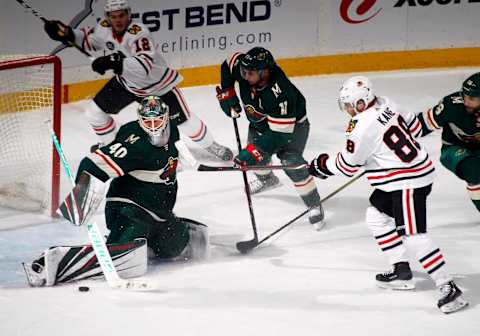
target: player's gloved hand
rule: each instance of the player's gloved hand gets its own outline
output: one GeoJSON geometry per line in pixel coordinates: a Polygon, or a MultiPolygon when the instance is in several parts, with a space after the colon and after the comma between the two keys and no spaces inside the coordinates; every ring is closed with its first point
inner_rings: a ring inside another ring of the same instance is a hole
{"type": "Polygon", "coordinates": [[[318,178],[325,179],[333,175],[328,169],[326,165],[326,162],[329,157],[329,155],[324,153],[322,154],[321,154],[316,158],[312,160],[308,167],[309,174],[313,176],[318,178]]]}
{"type": "Polygon", "coordinates": [[[118,51],[109,55],[96,58],[92,63],[92,70],[100,74],[100,75],[104,75],[107,70],[112,69],[116,75],[121,75],[123,70],[123,60],[125,56],[122,52],[118,51]]]}
{"type": "Polygon", "coordinates": [[[237,165],[241,166],[254,165],[262,161],[263,160],[263,156],[260,150],[253,144],[248,144],[245,148],[240,151],[238,155],[234,158],[234,163],[237,165]]]}
{"type": "Polygon", "coordinates": [[[51,39],[61,42],[66,45],[70,46],[74,43],[75,39],[73,31],[71,27],[58,20],[46,20],[44,24],[44,29],[51,39]]]}
{"type": "Polygon", "coordinates": [[[224,113],[229,117],[238,118],[241,111],[241,108],[239,100],[233,87],[224,89],[222,90],[218,85],[216,88],[217,98],[224,113]]]}

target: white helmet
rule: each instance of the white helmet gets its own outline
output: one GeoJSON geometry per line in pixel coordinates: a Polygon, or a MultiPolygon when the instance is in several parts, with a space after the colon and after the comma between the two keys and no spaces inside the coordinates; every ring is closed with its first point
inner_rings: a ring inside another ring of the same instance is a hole
{"type": "Polygon", "coordinates": [[[354,115],[360,112],[357,108],[357,104],[362,100],[365,105],[366,109],[376,98],[372,88],[372,83],[367,77],[363,76],[354,76],[345,81],[340,89],[338,101],[340,109],[345,112],[353,116],[354,115]]]}
{"type": "Polygon", "coordinates": [[[127,0],[106,0],[104,10],[107,15],[110,12],[120,10],[127,10],[130,15],[130,7],[127,0]]]}

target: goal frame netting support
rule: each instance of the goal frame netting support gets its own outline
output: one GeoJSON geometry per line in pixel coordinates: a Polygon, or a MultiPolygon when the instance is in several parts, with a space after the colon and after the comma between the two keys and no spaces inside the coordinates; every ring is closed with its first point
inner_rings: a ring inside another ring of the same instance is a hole
{"type": "MultiPolygon", "coordinates": [[[[36,56],[32,56],[24,55],[12,60],[0,61],[0,75],[3,70],[15,69],[34,66],[39,66],[51,64],[53,68],[52,91],[53,96],[52,99],[52,116],[51,125],[59,141],[61,141],[61,116],[62,94],[62,64],[60,58],[54,55],[36,56]]],[[[59,217],[55,214],[59,204],[60,180],[60,160],[52,140],[51,145],[52,157],[51,168],[51,188],[50,192],[51,196],[49,208],[51,217],[59,217]]]]}

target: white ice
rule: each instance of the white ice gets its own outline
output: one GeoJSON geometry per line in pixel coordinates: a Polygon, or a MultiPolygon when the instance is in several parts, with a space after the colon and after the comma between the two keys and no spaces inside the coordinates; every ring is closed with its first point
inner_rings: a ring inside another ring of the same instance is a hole
{"type": "MultiPolygon", "coordinates": [[[[328,225],[318,233],[302,218],[283,234],[246,255],[240,255],[234,247],[236,242],[253,238],[241,173],[199,173],[185,167],[178,177],[180,186],[175,213],[208,224],[211,235],[211,259],[199,264],[169,264],[150,268],[146,278],[160,288],[153,292],[132,292],[110,289],[104,281],[92,281],[49,288],[29,288],[19,263],[33,260],[42,250],[53,245],[88,243],[86,231],[62,221],[53,222],[48,218],[6,210],[0,211],[0,229],[14,225],[21,228],[0,231],[0,335],[126,335],[278,335],[480,335],[480,329],[480,250],[480,215],[469,200],[464,184],[438,163],[440,144],[439,133],[422,139],[435,161],[438,173],[428,208],[430,234],[442,249],[449,269],[471,303],[466,310],[447,316],[436,308],[437,289],[413,259],[417,289],[411,292],[385,291],[374,286],[375,273],[387,270],[389,266],[364,224],[364,215],[371,188],[364,179],[358,181],[325,203],[328,225]],[[88,294],[77,291],[79,284],[91,286],[88,294]],[[29,225],[37,220],[45,224],[29,225]]],[[[306,97],[311,133],[305,156],[308,160],[320,152],[334,153],[343,147],[347,116],[338,111],[336,97],[341,83],[348,75],[292,78],[306,97]]],[[[406,71],[369,74],[378,94],[389,96],[414,111],[421,111],[435,104],[441,97],[458,89],[466,76],[480,69],[462,68],[442,71],[406,71]]],[[[253,197],[253,206],[260,238],[265,236],[303,211],[304,207],[285,173],[279,172],[284,187],[253,197]]],[[[190,108],[204,120],[219,142],[236,148],[232,122],[219,109],[213,86],[183,89],[190,108]]],[[[64,150],[75,168],[94,140],[81,111],[82,102],[64,106],[62,123],[64,150]]],[[[347,181],[344,177],[334,177],[316,181],[321,194],[325,196],[347,181]]],[[[121,114],[121,121],[135,117],[131,108],[121,114]]],[[[244,145],[246,140],[246,121],[242,118],[240,126],[244,145]]],[[[104,230],[103,214],[99,213],[95,218],[104,230]]],[[[210,159],[195,150],[200,159],[210,159]]],[[[64,182],[63,196],[69,187],[64,182]]]]}

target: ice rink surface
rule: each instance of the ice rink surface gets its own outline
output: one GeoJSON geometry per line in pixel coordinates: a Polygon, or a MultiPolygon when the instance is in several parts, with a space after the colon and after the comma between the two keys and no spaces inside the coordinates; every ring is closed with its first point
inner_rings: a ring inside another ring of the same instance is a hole
{"type": "MultiPolygon", "coordinates": [[[[388,291],[377,288],[373,279],[376,273],[388,270],[388,264],[365,225],[364,218],[371,188],[363,178],[324,204],[328,225],[317,233],[304,217],[280,236],[247,255],[240,255],[235,248],[235,242],[253,237],[241,174],[236,172],[202,173],[185,166],[178,176],[179,190],[175,211],[177,215],[197,220],[209,226],[211,237],[211,258],[203,263],[164,264],[150,267],[146,278],[159,289],[148,292],[132,292],[110,289],[103,280],[95,280],[49,288],[28,288],[21,265],[21,261],[31,261],[49,246],[88,243],[86,229],[40,216],[0,208],[0,335],[175,335],[207,335],[211,336],[260,335],[468,335],[480,335],[480,215],[469,200],[464,184],[439,164],[440,133],[421,139],[436,163],[437,176],[428,206],[430,234],[443,251],[448,267],[471,304],[466,310],[446,316],[436,308],[438,292],[418,263],[412,259],[417,289],[409,292],[388,291]],[[90,285],[89,293],[78,292],[78,285],[90,285]],[[13,224],[21,229],[1,230],[13,224]]],[[[339,87],[349,75],[292,78],[306,98],[311,131],[305,155],[308,161],[321,152],[334,154],[343,147],[348,117],[338,110],[336,100],[339,87]]],[[[458,89],[464,79],[479,68],[462,68],[453,70],[369,73],[377,95],[386,95],[415,112],[432,106],[442,97],[458,89]]],[[[278,172],[283,187],[252,197],[260,238],[265,236],[303,211],[303,204],[285,174],[278,172]]],[[[190,108],[205,121],[218,142],[236,148],[232,121],[223,115],[216,100],[213,86],[183,89],[190,108]]],[[[64,150],[75,169],[95,140],[81,111],[84,101],[64,106],[62,127],[64,150]]],[[[323,197],[347,181],[343,176],[315,181],[323,197]]],[[[119,122],[134,119],[132,106],[120,115],[119,122]]],[[[243,117],[239,123],[244,145],[246,140],[247,123],[243,117]]],[[[212,158],[194,149],[198,159],[212,163],[212,158]]],[[[103,215],[100,211],[95,217],[100,226],[105,230],[103,215]]],[[[64,178],[62,197],[69,187],[64,178]]]]}

